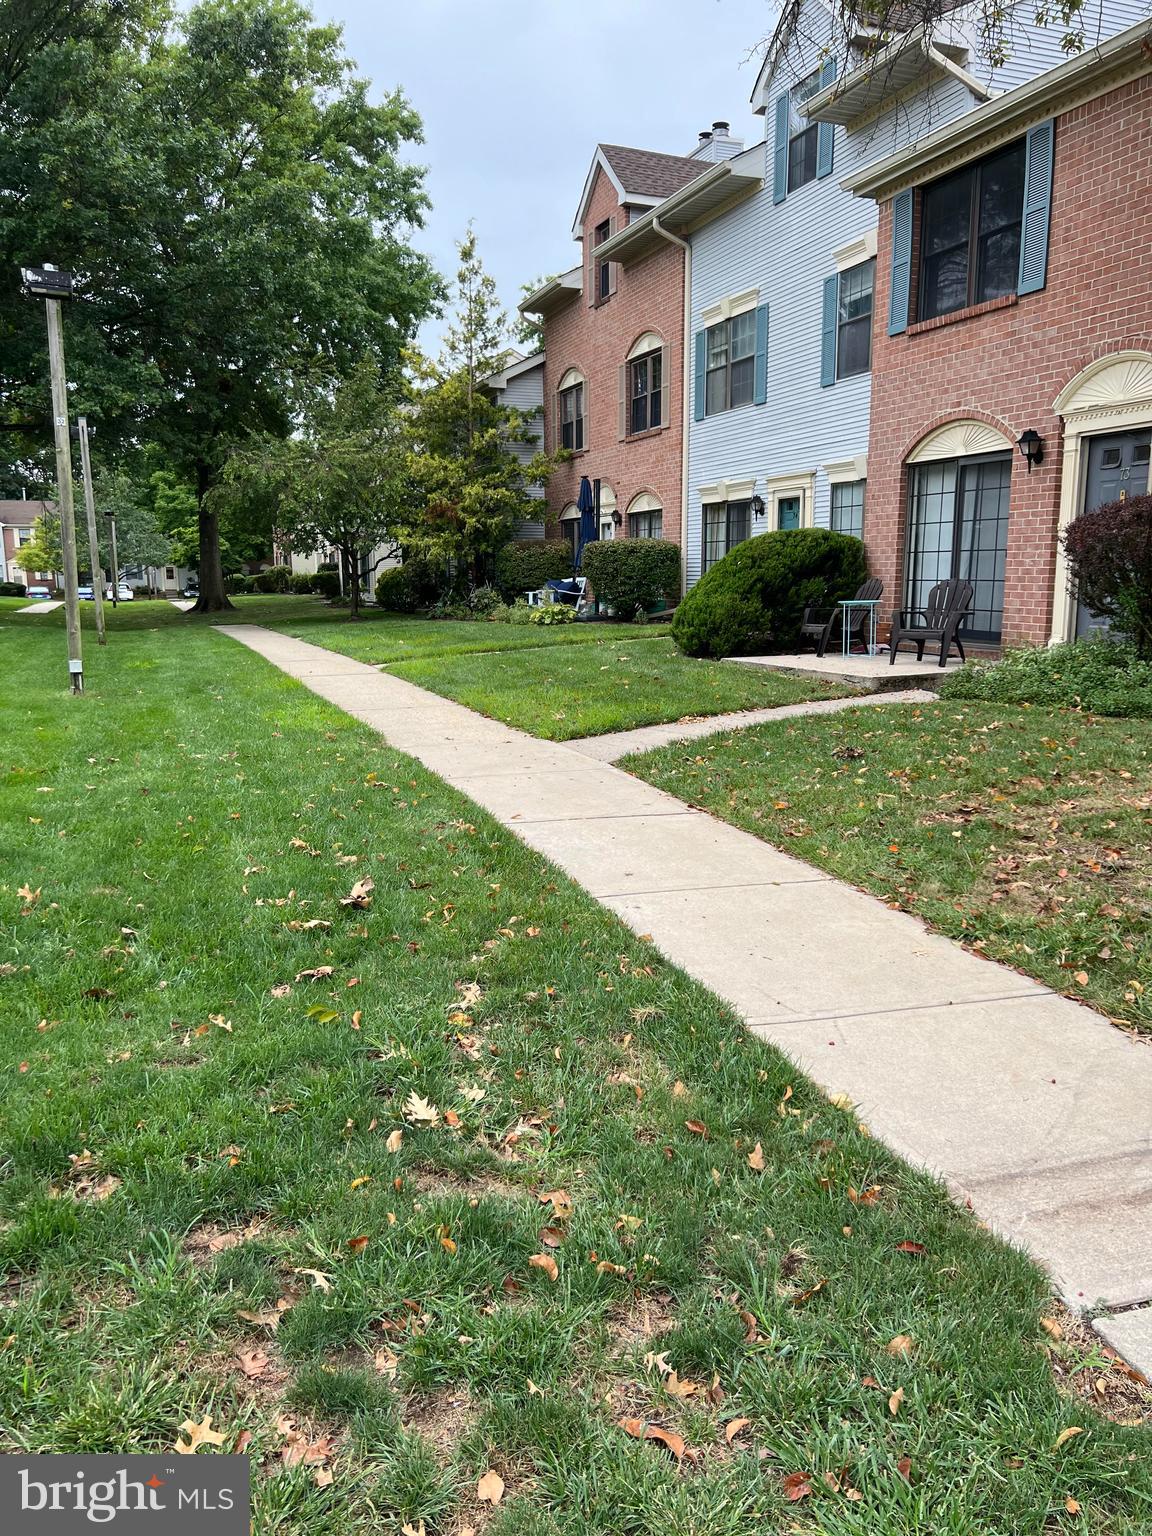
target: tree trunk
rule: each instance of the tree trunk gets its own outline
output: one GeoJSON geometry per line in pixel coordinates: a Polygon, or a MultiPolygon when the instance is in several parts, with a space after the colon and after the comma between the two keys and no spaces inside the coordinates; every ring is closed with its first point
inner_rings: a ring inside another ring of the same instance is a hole
{"type": "Polygon", "coordinates": [[[206,506],[206,497],[209,488],[207,466],[201,463],[198,467],[197,481],[199,548],[199,593],[192,612],[216,612],[232,610],[233,606],[225,592],[222,566],[218,515],[206,506]]]}
{"type": "Polygon", "coordinates": [[[351,622],[360,618],[360,591],[359,548],[351,545],[345,552],[346,569],[348,576],[350,600],[349,618],[351,622]]]}

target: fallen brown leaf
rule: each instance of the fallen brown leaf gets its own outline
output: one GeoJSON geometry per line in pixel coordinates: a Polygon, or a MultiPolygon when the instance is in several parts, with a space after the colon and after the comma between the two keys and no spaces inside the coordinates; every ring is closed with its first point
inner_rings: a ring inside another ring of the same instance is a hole
{"type": "Polygon", "coordinates": [[[783,1481],[783,1488],[786,1499],[792,1502],[797,1502],[810,1496],[812,1492],[812,1487],[809,1474],[798,1472],[787,1474],[783,1481]]]}
{"type": "Polygon", "coordinates": [[[888,1402],[889,1415],[896,1416],[899,1412],[904,1400],[904,1389],[901,1387],[895,1390],[889,1397],[888,1402]]]}
{"type": "Polygon", "coordinates": [[[748,1154],[747,1159],[748,1167],[754,1171],[764,1171],[765,1167],[765,1161],[761,1142],[758,1141],[752,1151],[748,1154]]]}
{"type": "Polygon", "coordinates": [[[885,1347],[888,1354],[899,1357],[910,1355],[915,1347],[915,1342],[912,1336],[905,1334],[900,1334],[891,1339],[885,1347]]]}
{"type": "Polygon", "coordinates": [[[727,1444],[731,1445],[736,1436],[752,1422],[747,1417],[734,1419],[725,1426],[724,1434],[727,1444]]]}
{"type": "Polygon", "coordinates": [[[476,1494],[480,1501],[489,1503],[494,1506],[499,1503],[505,1491],[505,1483],[501,1476],[493,1470],[488,1470],[478,1480],[476,1494]]]}
{"type": "Polygon", "coordinates": [[[371,905],[374,882],[370,877],[365,877],[354,884],[348,896],[340,899],[340,906],[361,910],[367,909],[371,905]]]}
{"type": "Polygon", "coordinates": [[[1075,1437],[1080,1435],[1085,1432],[1082,1426],[1070,1426],[1061,1431],[1054,1444],[1054,1449],[1058,1449],[1075,1437]]]}
{"type": "Polygon", "coordinates": [[[260,1349],[250,1350],[236,1349],[235,1355],[245,1376],[255,1379],[262,1375],[267,1369],[269,1365],[269,1357],[260,1349]]]}
{"type": "Polygon", "coordinates": [[[538,1253],[530,1256],[528,1262],[530,1266],[543,1270],[551,1281],[555,1282],[558,1278],[558,1267],[554,1258],[548,1253],[538,1253]]]}
{"type": "Polygon", "coordinates": [[[200,1446],[204,1444],[219,1446],[224,1444],[225,1436],[211,1429],[212,1417],[207,1415],[199,1423],[189,1418],[180,1425],[180,1433],[187,1436],[187,1443],[178,1437],[173,1447],[174,1451],[180,1454],[195,1454],[200,1446]]]}

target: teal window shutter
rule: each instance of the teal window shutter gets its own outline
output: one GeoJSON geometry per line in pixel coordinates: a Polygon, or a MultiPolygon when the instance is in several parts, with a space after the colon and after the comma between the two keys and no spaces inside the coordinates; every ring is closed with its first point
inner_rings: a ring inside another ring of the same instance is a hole
{"type": "Polygon", "coordinates": [[[906,331],[909,317],[913,212],[913,191],[909,189],[898,194],[893,201],[892,222],[891,277],[890,285],[888,335],[896,335],[906,331]]]}
{"type": "Polygon", "coordinates": [[[775,118],[773,156],[773,202],[778,205],[785,200],[787,192],[788,150],[789,124],[789,97],[786,91],[776,98],[774,109],[775,118]]]}
{"type": "MultiPolygon", "coordinates": [[[[820,122],[818,126],[816,174],[817,178],[824,178],[830,175],[833,169],[834,141],[835,128],[832,123],[820,122]]],[[[820,79],[820,88],[824,89],[834,83],[837,72],[836,59],[828,58],[822,65],[820,79]]]]}
{"type": "Polygon", "coordinates": [[[767,395],[768,305],[760,305],[755,312],[755,350],[753,403],[758,406],[766,403],[767,395]]]}
{"type": "Polygon", "coordinates": [[[699,421],[704,420],[705,412],[706,358],[706,332],[702,329],[695,334],[694,420],[699,421]]]}
{"type": "Polygon", "coordinates": [[[1027,133],[1025,183],[1019,269],[1018,294],[1023,295],[1042,290],[1046,282],[1054,153],[1054,119],[1031,128],[1027,133]]]}
{"type": "Polygon", "coordinates": [[[821,387],[833,386],[836,381],[837,329],[839,294],[839,274],[825,278],[823,285],[823,298],[821,344],[821,387]]]}

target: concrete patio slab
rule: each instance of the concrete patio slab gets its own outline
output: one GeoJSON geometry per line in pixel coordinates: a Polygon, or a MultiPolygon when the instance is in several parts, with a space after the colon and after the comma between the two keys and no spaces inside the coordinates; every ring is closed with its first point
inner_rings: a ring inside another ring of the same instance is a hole
{"type": "Polygon", "coordinates": [[[40,612],[50,612],[63,606],[63,600],[44,600],[33,602],[16,610],[16,614],[28,614],[40,612]]]}
{"type": "MultiPolygon", "coordinates": [[[[775,886],[733,884],[722,890],[686,890],[607,898],[606,903],[636,931],[651,933],[667,956],[727,999],[751,1022],[818,1019],[1041,993],[1037,983],[977,959],[908,915],[890,911],[872,898],[832,880],[775,886]]],[[[730,860],[733,878],[743,865],[730,860]]]]}
{"type": "Polygon", "coordinates": [[[887,654],[873,657],[858,655],[847,657],[829,652],[821,659],[811,653],[796,655],[775,655],[729,658],[730,663],[762,667],[802,677],[818,677],[871,691],[905,690],[910,688],[936,689],[948,672],[958,670],[962,664],[957,657],[950,658],[945,668],[941,669],[937,661],[926,654],[924,662],[917,662],[914,652],[900,652],[891,665],[887,654]]]}
{"type": "Polygon", "coordinates": [[[864,705],[887,704],[918,704],[938,702],[936,694],[927,690],[905,689],[894,693],[867,693],[850,698],[817,700],[767,709],[756,709],[703,718],[685,720],[574,740],[570,744],[572,749],[600,761],[615,762],[630,754],[648,751],[677,742],[697,739],[785,719],[833,713],[864,705]]]}
{"type": "MultiPolygon", "coordinates": [[[[411,754],[494,815],[652,941],[670,960],[729,1000],[761,1038],[781,1048],[828,1090],[850,1094],[875,1132],[909,1160],[938,1173],[984,1220],[1046,1264],[1069,1304],[1123,1307],[1152,1299],[1152,1046],[1131,1039],[1093,1012],[929,932],[922,924],[577,749],[534,739],[358,662],[329,673],[330,653],[253,626],[222,629],[377,730],[391,747],[411,754]]],[[[1117,1336],[1147,1348],[1150,1308],[1109,1320],[1117,1336]]],[[[906,689],[911,661],[890,670],[883,657],[878,663],[906,689]]],[[[713,719],[700,734],[726,728],[713,719]]]]}
{"type": "Polygon", "coordinates": [[[1142,1307],[1118,1315],[1095,1320],[1093,1327],[1109,1346],[1114,1349],[1139,1371],[1152,1381],[1152,1307],[1142,1307]]]}

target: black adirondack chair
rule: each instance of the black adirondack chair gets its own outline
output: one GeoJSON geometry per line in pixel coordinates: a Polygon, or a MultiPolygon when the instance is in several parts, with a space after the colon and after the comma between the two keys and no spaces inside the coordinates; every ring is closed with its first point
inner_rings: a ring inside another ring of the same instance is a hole
{"type": "MultiPolygon", "coordinates": [[[[833,633],[843,622],[844,610],[837,605],[831,608],[809,604],[805,609],[800,628],[801,644],[807,638],[815,643],[817,657],[823,657],[833,633]]],[[[849,648],[853,641],[861,636],[868,623],[868,609],[850,609],[849,614],[849,648]]],[[[877,578],[869,578],[860,586],[855,595],[856,600],[878,600],[883,594],[883,582],[877,578]]]]}
{"type": "Polygon", "coordinates": [[[890,665],[894,664],[899,645],[907,639],[916,645],[918,662],[923,660],[925,645],[940,643],[939,667],[944,668],[951,645],[955,644],[962,662],[966,658],[959,631],[965,621],[974,596],[972,584],[960,579],[951,579],[934,585],[929,593],[923,610],[896,610],[893,615],[890,645],[890,665]]]}

